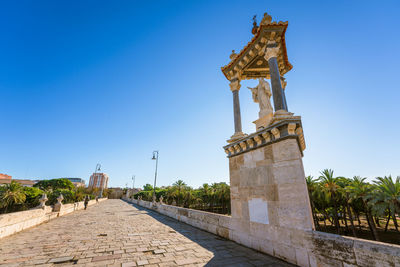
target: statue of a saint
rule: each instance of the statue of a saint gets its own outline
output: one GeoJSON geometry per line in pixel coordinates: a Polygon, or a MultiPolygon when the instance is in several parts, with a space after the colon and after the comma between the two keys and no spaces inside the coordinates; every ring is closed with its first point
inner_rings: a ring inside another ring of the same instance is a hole
{"type": "Polygon", "coordinates": [[[262,78],[259,78],[259,83],[255,88],[247,87],[252,91],[252,95],[254,102],[259,103],[260,110],[259,114],[259,118],[262,118],[269,115],[273,113],[273,109],[271,105],[270,99],[272,94],[271,91],[269,83],[262,78]]]}

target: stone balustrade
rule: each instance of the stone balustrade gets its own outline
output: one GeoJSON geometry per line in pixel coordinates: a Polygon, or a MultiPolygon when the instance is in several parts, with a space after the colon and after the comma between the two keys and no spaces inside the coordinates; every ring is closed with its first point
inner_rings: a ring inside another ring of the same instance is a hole
{"type": "Polygon", "coordinates": [[[252,150],[277,142],[281,140],[292,138],[296,139],[299,145],[301,152],[305,150],[305,141],[301,122],[301,118],[298,116],[293,116],[291,117],[279,122],[272,125],[266,128],[260,130],[250,135],[244,137],[223,147],[229,158],[246,152],[252,150]]]}
{"type": "MultiPolygon", "coordinates": [[[[0,238],[2,238],[24,230],[31,227],[35,226],[61,216],[65,215],[74,211],[84,209],[84,201],[74,203],[61,205],[60,211],[54,212],[52,207],[48,206],[40,207],[29,210],[17,212],[8,213],[0,215],[0,238]]],[[[88,206],[96,204],[96,200],[89,200],[88,206]]],[[[99,202],[106,200],[108,198],[100,198],[99,202]]]]}
{"type": "Polygon", "coordinates": [[[124,198],[124,200],[156,211],[162,214],[206,231],[234,241],[238,243],[297,265],[306,267],[330,266],[400,266],[400,246],[396,245],[327,233],[317,231],[299,230],[288,228],[277,227],[273,229],[269,229],[264,225],[252,222],[250,235],[242,234],[236,223],[231,216],[224,215],[190,209],[158,203],[154,203],[141,200],[129,199],[124,198]],[[265,239],[266,235],[266,231],[273,232],[273,239],[265,239]]]}

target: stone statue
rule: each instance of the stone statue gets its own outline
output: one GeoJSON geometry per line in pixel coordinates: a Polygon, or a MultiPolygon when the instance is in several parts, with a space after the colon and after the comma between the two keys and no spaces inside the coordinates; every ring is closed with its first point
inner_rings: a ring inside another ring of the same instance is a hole
{"type": "Polygon", "coordinates": [[[271,105],[270,99],[272,94],[271,91],[269,83],[262,78],[259,78],[259,84],[255,87],[254,88],[248,87],[252,92],[252,94],[254,102],[259,103],[260,110],[259,114],[259,118],[262,118],[269,115],[273,113],[273,109],[271,105]]]}

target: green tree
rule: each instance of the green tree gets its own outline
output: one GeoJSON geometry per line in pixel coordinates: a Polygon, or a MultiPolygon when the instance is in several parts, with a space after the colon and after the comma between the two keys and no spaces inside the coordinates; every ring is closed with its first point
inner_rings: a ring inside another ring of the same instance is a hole
{"type": "Polygon", "coordinates": [[[398,226],[396,216],[396,214],[400,213],[400,177],[397,177],[394,182],[391,176],[386,176],[384,177],[376,177],[377,181],[374,181],[376,188],[375,194],[371,197],[372,199],[371,201],[374,212],[381,216],[388,212],[388,217],[387,226],[391,217],[392,218],[396,229],[398,232],[398,226]]]}
{"type": "Polygon", "coordinates": [[[4,185],[0,187],[0,204],[1,208],[4,208],[4,213],[6,213],[8,209],[12,207],[13,205],[20,204],[24,203],[26,199],[26,196],[23,190],[23,187],[18,183],[14,181],[10,181],[12,182],[9,184],[4,185]]]}
{"type": "Polygon", "coordinates": [[[71,181],[65,178],[59,178],[61,179],[42,180],[36,183],[34,186],[40,188],[41,190],[48,191],[54,191],[60,189],[64,189],[73,190],[75,187],[71,181]]]}
{"type": "Polygon", "coordinates": [[[325,169],[320,173],[321,175],[319,178],[327,195],[331,200],[333,204],[333,212],[334,224],[338,235],[339,233],[340,235],[340,226],[338,216],[338,202],[337,198],[338,192],[337,192],[339,187],[337,183],[338,179],[334,177],[333,172],[333,170],[329,169],[325,169]]]}
{"type": "Polygon", "coordinates": [[[38,188],[34,187],[23,187],[23,190],[22,190],[26,196],[25,204],[26,208],[31,208],[35,207],[39,205],[39,201],[40,197],[44,194],[44,192],[38,188]]]}
{"type": "Polygon", "coordinates": [[[184,195],[183,192],[187,186],[186,183],[181,180],[179,180],[174,183],[173,184],[172,186],[175,192],[174,196],[175,195],[176,196],[175,201],[176,201],[178,206],[180,206],[182,203],[184,195]]]}
{"type": "Polygon", "coordinates": [[[364,208],[368,224],[372,233],[374,239],[378,241],[379,241],[379,237],[377,231],[371,210],[371,207],[369,202],[371,199],[372,194],[374,189],[371,185],[365,182],[366,178],[362,178],[358,176],[356,176],[351,180],[351,184],[347,187],[350,193],[349,194],[351,201],[357,200],[361,200],[363,204],[363,208],[364,208]]]}
{"type": "Polygon", "coordinates": [[[143,186],[143,191],[152,191],[153,190],[153,186],[151,184],[147,184],[143,186]]]}

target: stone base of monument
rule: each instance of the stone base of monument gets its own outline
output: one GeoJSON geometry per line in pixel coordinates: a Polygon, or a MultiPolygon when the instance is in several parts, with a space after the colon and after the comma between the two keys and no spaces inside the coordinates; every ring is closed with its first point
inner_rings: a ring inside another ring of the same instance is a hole
{"type": "Polygon", "coordinates": [[[285,110],[279,110],[275,112],[271,120],[271,124],[273,124],[277,122],[293,118],[300,119],[300,117],[298,116],[294,116],[293,117],[294,113],[289,112],[285,110]]]}
{"type": "Polygon", "coordinates": [[[256,131],[261,130],[268,127],[270,124],[273,117],[273,114],[271,113],[265,116],[261,117],[253,122],[256,126],[256,131]]]}
{"type": "Polygon", "coordinates": [[[238,132],[234,134],[234,136],[233,134],[229,140],[227,140],[228,143],[232,143],[237,141],[247,136],[248,135],[242,132],[238,132]]]}
{"type": "Polygon", "coordinates": [[[229,158],[232,220],[230,226],[232,230],[230,238],[239,243],[254,247],[259,247],[260,250],[272,255],[282,254],[280,258],[283,258],[290,262],[296,263],[296,250],[301,248],[288,247],[294,235],[301,235],[305,231],[314,229],[305,176],[302,160],[304,144],[304,139],[300,119],[292,118],[281,121],[224,147],[229,158]],[[253,245],[255,241],[258,245],[253,245]]]}

